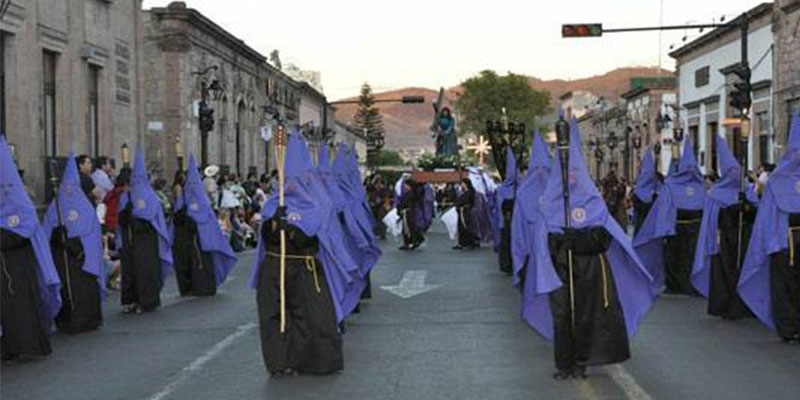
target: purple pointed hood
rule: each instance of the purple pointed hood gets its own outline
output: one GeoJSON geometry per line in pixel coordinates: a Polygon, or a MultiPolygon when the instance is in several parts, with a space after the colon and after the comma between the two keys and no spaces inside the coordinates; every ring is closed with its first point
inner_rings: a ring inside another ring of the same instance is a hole
{"type": "MultiPolygon", "coordinates": [[[[570,216],[571,226],[577,228],[604,227],[614,239],[606,253],[618,291],[618,295],[624,315],[628,334],[631,338],[636,333],[640,322],[650,308],[655,297],[652,287],[652,278],[642,265],[632,248],[629,240],[614,218],[610,217],[606,205],[596,188],[588,172],[581,151],[581,143],[576,120],[573,119],[570,132],[569,163],[570,216]]],[[[545,201],[542,205],[542,216],[536,223],[533,242],[535,248],[531,251],[534,267],[528,271],[523,292],[523,318],[545,338],[551,339],[553,335],[553,323],[548,294],[563,285],[555,271],[546,238],[549,232],[561,232],[565,222],[560,158],[558,153],[543,196],[545,201]]]]}
{"type": "Polygon", "coordinates": [[[643,157],[642,164],[635,185],[634,192],[639,199],[646,203],[652,202],[653,194],[657,189],[659,182],[656,174],[654,158],[652,154],[648,149],[643,157]]]}
{"type": "Polygon", "coordinates": [[[507,162],[505,175],[506,177],[504,181],[501,185],[498,190],[499,201],[498,205],[501,205],[504,200],[514,200],[516,193],[522,180],[518,171],[514,154],[510,146],[506,148],[506,158],[507,162]]]}
{"type": "Polygon", "coordinates": [[[534,230],[534,225],[540,216],[540,210],[542,195],[549,179],[552,161],[547,149],[547,145],[537,130],[534,134],[533,142],[530,153],[528,171],[518,190],[512,221],[511,238],[511,250],[513,266],[514,285],[518,284],[520,279],[520,273],[525,266],[533,248],[534,230]]]}
{"type": "Polygon", "coordinates": [[[676,173],[672,175],[665,180],[665,185],[669,188],[673,202],[678,209],[693,210],[699,210],[703,208],[705,197],[705,189],[703,183],[703,179],[697,164],[691,141],[687,138],[684,143],[684,150],[676,173]]]}
{"type": "MultiPolygon", "coordinates": [[[[708,197],[721,204],[726,207],[737,203],[739,198],[740,184],[740,175],[741,169],[739,164],[730,150],[724,138],[720,135],[715,135],[717,143],[716,145],[718,158],[720,167],[721,178],[716,182],[708,193],[708,197]]],[[[746,184],[746,194],[749,201],[755,204],[759,203],[757,196],[752,186],[746,184]]]]}
{"type": "Polygon", "coordinates": [[[316,170],[316,172],[334,206],[337,211],[341,211],[345,206],[345,196],[337,181],[337,178],[330,160],[327,145],[323,145],[320,150],[318,164],[316,170]]]}
{"type": "Polygon", "coordinates": [[[78,238],[82,244],[85,258],[82,270],[97,277],[100,293],[104,293],[105,285],[105,273],[101,235],[101,228],[94,207],[81,189],[80,179],[74,155],[70,155],[67,161],[66,167],[62,177],[57,196],[50,204],[42,224],[45,236],[50,238],[53,229],[59,225],[59,219],[58,210],[61,210],[61,221],[65,226],[68,238],[78,238]]]}
{"type": "Polygon", "coordinates": [[[159,250],[159,257],[161,261],[162,278],[166,278],[173,263],[171,248],[171,235],[168,229],[161,203],[151,186],[145,167],[144,154],[141,148],[137,147],[131,177],[131,186],[129,194],[121,197],[119,208],[123,210],[131,200],[133,217],[148,221],[158,234],[159,250]]]}
{"type": "Polygon", "coordinates": [[[789,214],[800,214],[800,117],[795,110],[792,120],[786,151],[775,171],[771,174],[758,208],[758,212],[743,266],[738,286],[739,294],[754,314],[770,329],[775,329],[771,303],[770,278],[770,255],[788,249],[789,214]]]}
{"type": "Polygon", "coordinates": [[[36,266],[39,289],[40,301],[42,308],[45,312],[43,316],[43,326],[50,327],[53,320],[61,308],[60,281],[52,257],[48,241],[38,221],[36,210],[25,189],[4,136],[0,136],[0,227],[21,236],[29,239],[38,262],[36,266]]]}
{"type": "Polygon", "coordinates": [[[176,211],[185,207],[187,216],[193,220],[197,226],[200,248],[204,251],[210,253],[214,263],[216,283],[218,287],[225,281],[229,273],[236,264],[237,258],[228,240],[226,240],[220,228],[218,220],[211,206],[200,177],[194,156],[190,153],[185,183],[181,194],[178,198],[174,207],[176,211]]]}

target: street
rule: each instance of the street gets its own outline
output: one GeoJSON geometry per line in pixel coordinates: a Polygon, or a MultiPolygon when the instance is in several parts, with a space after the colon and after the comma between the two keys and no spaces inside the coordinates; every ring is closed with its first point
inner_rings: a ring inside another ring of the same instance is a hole
{"type": "Polygon", "coordinates": [[[438,222],[423,248],[414,252],[399,252],[393,239],[383,243],[384,255],[372,275],[373,297],[348,323],[344,339],[345,371],[333,376],[303,376],[268,379],[260,354],[254,292],[246,286],[253,253],[243,253],[234,272],[215,298],[178,298],[174,279],[169,279],[162,295],[163,307],[152,314],[121,315],[116,292],[106,302],[104,326],[97,332],[73,336],[55,334],[52,338],[53,354],[46,359],[2,365],[2,396],[3,400],[75,399],[97,400],[226,399],[668,399],[797,399],[800,392],[800,348],[786,345],[754,320],[730,322],[706,316],[704,299],[672,296],[661,297],[632,342],[633,359],[621,365],[590,369],[587,381],[553,381],[552,347],[519,319],[519,293],[510,286],[510,278],[497,271],[495,254],[487,247],[477,251],[454,251],[438,222]]]}

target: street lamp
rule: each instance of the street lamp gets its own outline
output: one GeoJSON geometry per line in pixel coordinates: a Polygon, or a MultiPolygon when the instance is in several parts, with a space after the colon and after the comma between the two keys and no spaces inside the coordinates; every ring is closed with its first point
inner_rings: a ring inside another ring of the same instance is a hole
{"type": "Polygon", "coordinates": [[[524,149],[526,129],[526,124],[523,122],[509,122],[504,114],[500,120],[486,120],[486,132],[490,142],[495,163],[501,176],[505,179],[505,167],[507,163],[504,150],[508,145],[517,159],[521,162],[524,149]]]}
{"type": "Polygon", "coordinates": [[[209,82],[201,78],[212,71],[216,71],[219,66],[213,65],[201,71],[193,72],[192,75],[197,76],[200,82],[201,101],[198,108],[200,132],[201,132],[201,165],[206,166],[208,162],[208,134],[214,127],[214,109],[209,106],[208,100],[217,101],[221,96],[224,90],[218,79],[214,78],[209,82]]]}
{"type": "Polygon", "coordinates": [[[123,144],[120,149],[121,158],[123,163],[123,167],[128,168],[130,167],[130,150],[127,144],[128,143],[123,143],[123,144]]]}

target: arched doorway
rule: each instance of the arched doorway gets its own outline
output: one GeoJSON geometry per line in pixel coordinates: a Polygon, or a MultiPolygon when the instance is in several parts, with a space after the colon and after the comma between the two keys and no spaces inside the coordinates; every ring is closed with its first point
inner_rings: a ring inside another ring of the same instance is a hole
{"type": "Polygon", "coordinates": [[[237,106],[237,115],[235,137],[235,163],[236,173],[241,176],[242,172],[242,144],[243,146],[242,138],[246,124],[245,126],[246,116],[246,107],[243,100],[240,100],[237,106]]]}

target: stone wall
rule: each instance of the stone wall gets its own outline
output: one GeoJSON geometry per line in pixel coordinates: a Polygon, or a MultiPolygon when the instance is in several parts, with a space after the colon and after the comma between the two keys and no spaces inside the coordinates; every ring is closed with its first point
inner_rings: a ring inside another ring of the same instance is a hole
{"type": "Polygon", "coordinates": [[[36,204],[43,204],[45,199],[45,157],[50,155],[65,156],[71,152],[110,156],[119,161],[119,148],[123,143],[135,141],[141,131],[139,99],[139,52],[141,22],[139,18],[140,0],[119,0],[110,2],[103,0],[14,0],[1,24],[4,48],[6,127],[8,140],[16,146],[20,167],[24,169],[26,184],[32,188],[36,204]],[[55,149],[46,147],[43,69],[44,50],[56,53],[55,86],[55,149]],[[98,68],[98,148],[94,148],[94,141],[90,132],[88,80],[91,68],[98,68]]]}

